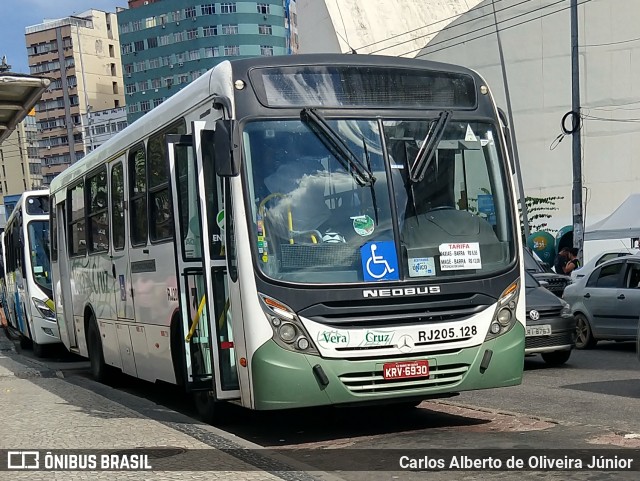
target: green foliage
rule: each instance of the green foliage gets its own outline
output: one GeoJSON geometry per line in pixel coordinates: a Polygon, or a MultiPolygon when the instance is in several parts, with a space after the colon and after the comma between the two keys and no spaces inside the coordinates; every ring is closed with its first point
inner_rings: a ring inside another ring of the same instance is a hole
{"type": "MultiPolygon", "coordinates": [[[[560,209],[555,205],[557,201],[563,199],[563,196],[552,196],[543,198],[537,197],[525,197],[525,203],[527,208],[529,232],[531,233],[539,231],[543,231],[555,234],[557,230],[549,228],[547,220],[553,217],[551,213],[560,209]]],[[[521,227],[524,233],[523,215],[520,202],[518,202],[519,214],[521,227]]]]}

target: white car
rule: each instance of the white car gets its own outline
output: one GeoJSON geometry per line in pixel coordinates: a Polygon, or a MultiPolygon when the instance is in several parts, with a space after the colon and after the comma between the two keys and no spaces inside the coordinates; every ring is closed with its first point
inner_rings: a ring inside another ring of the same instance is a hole
{"type": "Polygon", "coordinates": [[[595,256],[581,267],[571,272],[571,278],[575,281],[589,274],[594,268],[607,261],[616,258],[631,255],[636,255],[640,254],[640,250],[632,248],[622,248],[620,249],[604,251],[595,256]]]}

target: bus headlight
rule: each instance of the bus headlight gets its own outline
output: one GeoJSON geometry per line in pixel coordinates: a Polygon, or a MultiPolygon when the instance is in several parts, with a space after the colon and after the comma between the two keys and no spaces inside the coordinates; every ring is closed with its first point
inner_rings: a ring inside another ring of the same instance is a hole
{"type": "Polygon", "coordinates": [[[295,312],[286,305],[268,296],[259,293],[259,297],[261,306],[267,317],[273,331],[273,340],[281,347],[287,350],[309,354],[319,355],[319,352],[311,340],[309,335],[295,312]]]}
{"type": "Polygon", "coordinates": [[[39,312],[42,317],[48,320],[52,321],[56,321],[56,314],[42,301],[36,298],[32,298],[34,305],[39,312]]]}
{"type": "Polygon", "coordinates": [[[499,299],[485,341],[492,339],[508,332],[514,325],[516,321],[516,312],[517,302],[521,283],[517,280],[504,290],[499,299]]]}

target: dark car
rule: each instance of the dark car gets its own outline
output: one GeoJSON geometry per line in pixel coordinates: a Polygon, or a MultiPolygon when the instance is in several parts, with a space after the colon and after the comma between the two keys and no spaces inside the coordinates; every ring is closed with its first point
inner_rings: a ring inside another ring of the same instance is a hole
{"type": "Polygon", "coordinates": [[[525,270],[532,274],[539,282],[544,282],[544,287],[557,296],[562,297],[564,290],[572,281],[571,277],[563,274],[559,274],[555,272],[546,264],[539,260],[531,250],[525,247],[523,259],[524,257],[525,270]]]}
{"type": "Polygon", "coordinates": [[[526,326],[525,355],[540,354],[547,364],[556,366],[561,365],[568,361],[575,343],[575,322],[569,304],[552,293],[542,286],[529,272],[525,272],[526,326]]]}

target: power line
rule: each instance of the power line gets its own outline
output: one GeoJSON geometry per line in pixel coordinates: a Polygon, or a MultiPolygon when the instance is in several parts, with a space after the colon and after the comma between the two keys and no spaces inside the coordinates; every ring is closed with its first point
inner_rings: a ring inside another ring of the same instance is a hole
{"type": "MultiPolygon", "coordinates": [[[[435,22],[430,23],[395,35],[389,37],[384,39],[380,40],[367,44],[358,47],[359,50],[367,48],[405,35],[445,22],[459,17],[461,15],[456,15],[447,17],[435,22]]],[[[477,5],[475,8],[469,9],[466,13],[481,9],[486,7],[486,5],[481,6],[477,5]]],[[[504,0],[497,0],[496,4],[497,3],[504,0]]],[[[525,2],[531,0],[525,0],[525,2]]]]}
{"type": "MultiPolygon", "coordinates": [[[[463,40],[463,41],[434,50],[421,55],[418,55],[414,58],[419,58],[450,48],[478,39],[495,34],[495,32],[491,32],[472,38],[463,40]]],[[[507,30],[530,22],[535,21],[571,8],[572,7],[568,6],[546,14],[511,25],[499,29],[499,31],[507,30]]],[[[448,42],[453,39],[466,35],[466,34],[458,36],[425,46],[424,48],[428,48],[430,46],[437,45],[448,42]]],[[[404,53],[400,55],[400,56],[409,54],[422,49],[415,49],[404,53]]],[[[593,0],[584,0],[577,5],[579,6],[590,2],[593,0]]],[[[544,8],[540,8],[528,13],[529,14],[544,8]]],[[[488,27],[484,27],[475,31],[478,31],[488,27]]]]}
{"type": "MultiPolygon", "coordinates": [[[[433,46],[443,44],[459,38],[463,38],[486,29],[496,27],[495,22],[491,22],[491,24],[481,27],[475,29],[431,44],[427,44],[425,47],[411,50],[400,55],[403,56],[415,52],[420,51],[433,46]]],[[[522,13],[501,21],[500,23],[504,24],[520,17],[530,15],[540,11],[554,6],[560,3],[566,2],[568,0],[558,0],[554,3],[536,8],[527,12],[522,13]]],[[[532,18],[516,24],[505,27],[499,28],[496,30],[501,31],[533,21],[537,20],[549,14],[547,14],[540,17],[532,18]]],[[[494,31],[489,32],[470,39],[466,39],[461,42],[446,47],[456,46],[469,41],[496,34],[496,32],[494,31]]],[[[551,12],[550,15],[571,7],[569,6],[555,12],[551,12]]],[[[438,49],[428,53],[434,53],[443,49],[438,49]]],[[[418,58],[427,55],[427,54],[416,56],[418,58]]],[[[456,25],[449,27],[453,29],[456,25]]]]}
{"type": "MultiPolygon", "coordinates": [[[[429,32],[429,33],[422,35],[394,44],[390,46],[371,51],[369,54],[373,54],[399,46],[432,35],[436,32],[429,32]]],[[[473,22],[484,17],[493,16],[493,12],[491,12],[480,16],[462,21],[454,26],[456,27],[473,22]]],[[[511,5],[496,11],[496,13],[502,12],[519,6],[532,0],[524,0],[516,4],[511,5]]],[[[423,28],[441,23],[442,22],[434,22],[419,28],[423,28]]],[[[455,27],[449,25],[440,30],[443,31],[455,27]]],[[[492,27],[492,25],[480,28],[476,31],[492,27]]],[[[559,3],[567,0],[560,0],[555,3],[559,3]]],[[[547,8],[548,6],[540,7],[537,9],[547,8]]],[[[450,17],[447,19],[452,19],[460,16],[450,17]]],[[[526,14],[536,11],[535,9],[526,14]]],[[[468,11],[475,10],[473,9],[468,11]]]]}
{"type": "Polygon", "coordinates": [[[591,47],[609,46],[633,42],[638,41],[640,40],[640,36],[639,38],[635,38],[621,41],[605,43],[597,44],[587,44],[579,46],[582,48],[591,47]]]}

